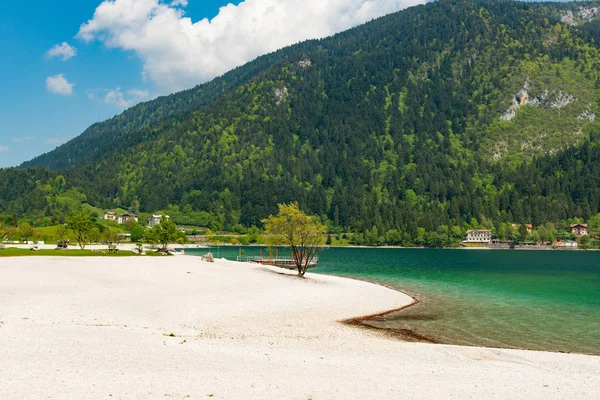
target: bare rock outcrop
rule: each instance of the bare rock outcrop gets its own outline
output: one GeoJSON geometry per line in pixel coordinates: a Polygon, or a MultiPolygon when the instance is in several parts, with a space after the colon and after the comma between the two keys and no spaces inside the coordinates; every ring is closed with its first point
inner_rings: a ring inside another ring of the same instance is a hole
{"type": "Polygon", "coordinates": [[[560,91],[552,101],[548,103],[548,107],[553,108],[562,108],[575,101],[575,97],[573,95],[565,93],[561,91],[560,91]]]}
{"type": "Polygon", "coordinates": [[[565,24],[569,26],[578,26],[581,22],[586,23],[592,21],[600,16],[600,7],[579,7],[575,14],[571,10],[564,12],[561,16],[561,21],[565,24]]]}
{"type": "Polygon", "coordinates": [[[593,122],[595,121],[596,117],[595,113],[588,111],[590,110],[585,110],[583,113],[578,116],[578,120],[589,120],[587,121],[593,122]]]}
{"type": "Polygon", "coordinates": [[[309,67],[312,65],[312,61],[310,58],[306,57],[304,58],[298,62],[298,65],[299,67],[304,69],[309,67]]]}
{"type": "Polygon", "coordinates": [[[276,89],[274,94],[277,100],[277,104],[279,105],[280,104],[287,99],[289,95],[289,91],[287,87],[284,86],[276,89]]]}
{"type": "Polygon", "coordinates": [[[553,108],[562,108],[576,101],[576,97],[574,95],[561,91],[551,91],[548,89],[536,94],[532,94],[529,88],[531,87],[529,79],[527,79],[522,89],[517,92],[512,99],[512,104],[499,118],[504,121],[512,121],[516,116],[518,109],[527,105],[536,107],[553,108]]]}

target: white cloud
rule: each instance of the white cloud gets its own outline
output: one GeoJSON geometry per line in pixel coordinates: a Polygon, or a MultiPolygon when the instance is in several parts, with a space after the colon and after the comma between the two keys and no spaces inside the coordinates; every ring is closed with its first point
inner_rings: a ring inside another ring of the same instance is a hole
{"type": "Polygon", "coordinates": [[[25,136],[23,137],[14,137],[12,138],[12,142],[19,143],[35,140],[33,136],[25,136]]]}
{"type": "Polygon", "coordinates": [[[46,87],[49,92],[62,95],[66,95],[70,96],[72,94],[73,90],[74,83],[70,83],[63,74],[58,74],[60,75],[51,76],[46,79],[46,87]]]}
{"type": "Polygon", "coordinates": [[[307,39],[324,37],[386,14],[414,5],[424,3],[426,0],[246,0],[237,5],[230,4],[221,8],[217,16],[211,20],[205,19],[195,22],[186,16],[182,7],[187,4],[187,0],[105,0],[96,9],[93,18],[81,26],[77,37],[86,41],[99,40],[108,47],[134,51],[144,62],[143,75],[157,84],[161,91],[172,91],[186,88],[211,79],[258,56],[307,39]]]}
{"type": "Polygon", "coordinates": [[[49,57],[61,57],[62,61],[66,61],[72,58],[76,55],[77,50],[66,42],[62,42],[61,44],[54,45],[51,49],[47,51],[46,55],[49,57]]]}
{"type": "Polygon", "coordinates": [[[4,152],[8,152],[10,150],[9,147],[4,146],[0,146],[0,153],[4,152]]]}
{"type": "Polygon", "coordinates": [[[124,109],[128,108],[142,101],[147,100],[151,97],[149,92],[145,90],[135,89],[128,90],[124,93],[119,87],[115,89],[97,89],[85,91],[90,100],[100,101],[118,107],[116,108],[124,109]]]}

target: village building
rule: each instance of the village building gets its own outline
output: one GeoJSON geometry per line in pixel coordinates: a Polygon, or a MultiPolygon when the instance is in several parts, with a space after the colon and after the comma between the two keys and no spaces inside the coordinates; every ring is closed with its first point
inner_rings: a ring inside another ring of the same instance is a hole
{"type": "MultiPolygon", "coordinates": [[[[162,216],[157,214],[153,214],[147,221],[147,226],[150,228],[152,228],[157,225],[160,225],[162,216]]],[[[165,215],[165,218],[169,219],[171,218],[167,215],[165,215]]]]}
{"type": "Polygon", "coordinates": [[[588,235],[587,224],[572,224],[571,227],[571,231],[573,235],[578,236],[583,236],[588,235]]]}
{"type": "Polygon", "coordinates": [[[578,243],[574,241],[561,241],[557,240],[553,245],[554,248],[566,248],[577,249],[578,247],[578,243]]]}
{"type": "Polygon", "coordinates": [[[466,238],[463,243],[490,243],[492,239],[492,230],[468,230],[466,238]]]}
{"type": "MultiPolygon", "coordinates": [[[[528,234],[532,234],[533,226],[532,224],[523,224],[525,227],[528,234]]],[[[520,224],[511,223],[513,230],[518,231],[520,224]]]]}
{"type": "Polygon", "coordinates": [[[118,217],[118,222],[119,224],[123,224],[127,222],[128,220],[132,220],[136,222],[138,222],[138,216],[134,214],[123,214],[118,217]]]}
{"type": "Polygon", "coordinates": [[[104,216],[104,220],[113,221],[115,221],[117,218],[116,214],[117,213],[108,211],[109,212],[105,212],[104,216]]]}

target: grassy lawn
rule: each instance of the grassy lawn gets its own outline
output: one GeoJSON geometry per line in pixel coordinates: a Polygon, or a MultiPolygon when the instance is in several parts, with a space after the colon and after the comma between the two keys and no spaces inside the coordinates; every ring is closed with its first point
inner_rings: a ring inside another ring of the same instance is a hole
{"type": "MultiPolygon", "coordinates": [[[[108,251],[99,252],[95,252],[91,250],[49,250],[43,249],[38,251],[34,251],[26,249],[8,248],[4,249],[0,249],[0,258],[5,257],[32,256],[53,256],[76,257],[139,257],[139,255],[130,251],[121,250],[116,253],[108,253],[108,251]]],[[[148,251],[145,256],[160,256],[162,255],[155,252],[148,251]]]]}

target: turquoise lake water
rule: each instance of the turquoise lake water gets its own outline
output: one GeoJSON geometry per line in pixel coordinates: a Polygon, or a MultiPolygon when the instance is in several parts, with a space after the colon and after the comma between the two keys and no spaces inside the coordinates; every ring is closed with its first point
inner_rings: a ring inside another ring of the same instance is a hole
{"type": "MultiPolygon", "coordinates": [[[[350,277],[378,283],[401,290],[418,298],[422,303],[368,322],[375,327],[410,331],[439,343],[600,354],[600,252],[566,251],[455,250],[447,249],[355,249],[333,248],[321,252],[319,266],[310,272],[350,277]]],[[[235,260],[240,249],[236,247],[210,248],[213,255],[235,260]]],[[[244,247],[245,255],[258,255],[260,250],[256,247],[244,247]]],[[[209,249],[187,250],[186,254],[197,255],[206,253],[209,249]]]]}

